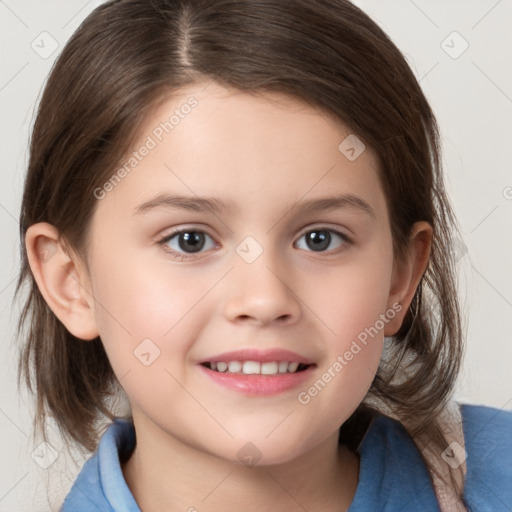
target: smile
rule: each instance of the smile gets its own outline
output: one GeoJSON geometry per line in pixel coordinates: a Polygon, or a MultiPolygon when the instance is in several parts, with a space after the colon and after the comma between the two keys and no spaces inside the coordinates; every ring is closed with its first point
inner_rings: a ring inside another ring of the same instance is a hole
{"type": "Polygon", "coordinates": [[[279,361],[261,362],[248,360],[250,361],[222,361],[203,363],[204,366],[214,371],[222,373],[246,375],[275,375],[289,373],[296,373],[306,370],[310,365],[297,362],[279,361]]]}

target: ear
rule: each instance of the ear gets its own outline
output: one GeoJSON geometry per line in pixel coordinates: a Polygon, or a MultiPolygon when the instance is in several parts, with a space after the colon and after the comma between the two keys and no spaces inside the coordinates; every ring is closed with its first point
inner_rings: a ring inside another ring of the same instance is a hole
{"type": "Polygon", "coordinates": [[[28,228],[25,238],[25,243],[29,264],[40,292],[48,305],[56,316],[65,326],[72,335],[84,340],[92,340],[99,335],[95,321],[94,308],[94,299],[89,290],[89,279],[86,271],[76,256],[70,256],[71,251],[66,250],[59,233],[53,225],[46,223],[37,223],[28,228]]]}
{"type": "Polygon", "coordinates": [[[395,259],[390,287],[390,294],[388,300],[388,309],[391,308],[397,312],[395,316],[386,325],[384,332],[384,336],[391,336],[398,332],[429,261],[432,238],[432,228],[429,223],[423,221],[414,223],[407,247],[403,258],[395,259]],[[402,308],[398,311],[397,303],[402,308]]]}

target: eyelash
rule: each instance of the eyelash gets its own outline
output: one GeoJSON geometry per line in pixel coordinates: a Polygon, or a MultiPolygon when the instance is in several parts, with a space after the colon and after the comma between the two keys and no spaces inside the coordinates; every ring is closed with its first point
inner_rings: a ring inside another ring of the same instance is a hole
{"type": "MultiPolygon", "coordinates": [[[[202,252],[194,253],[182,253],[168,248],[166,245],[171,239],[183,233],[193,232],[205,234],[213,240],[213,237],[203,230],[192,228],[181,228],[175,230],[159,239],[157,242],[158,245],[162,246],[164,251],[172,255],[181,261],[195,259],[194,254],[202,254],[202,252]]],[[[297,240],[299,240],[306,234],[317,231],[326,231],[340,238],[344,245],[348,245],[352,244],[352,240],[346,235],[336,229],[325,226],[313,228],[307,228],[301,231],[297,240]]],[[[329,251],[308,251],[306,252],[329,253],[333,251],[333,250],[329,251]]]]}

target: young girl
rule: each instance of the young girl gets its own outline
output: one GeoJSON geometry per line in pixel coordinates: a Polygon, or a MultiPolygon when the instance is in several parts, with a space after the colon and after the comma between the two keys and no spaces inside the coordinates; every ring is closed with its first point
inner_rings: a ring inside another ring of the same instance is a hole
{"type": "Polygon", "coordinates": [[[19,327],[27,326],[19,373],[37,396],[36,426],[46,437],[45,420],[53,417],[65,438],[95,453],[82,468],[62,507],[61,511],[348,511],[510,511],[512,506],[512,413],[497,409],[453,402],[452,393],[461,362],[463,347],[452,246],[457,228],[443,187],[437,122],[415,78],[397,47],[367,15],[346,0],[150,0],[109,1],[92,12],[66,45],[48,79],[35,122],[21,216],[23,266],[18,289],[27,281],[29,290],[19,327]],[[123,412],[116,401],[125,397],[130,409],[123,412]]]}

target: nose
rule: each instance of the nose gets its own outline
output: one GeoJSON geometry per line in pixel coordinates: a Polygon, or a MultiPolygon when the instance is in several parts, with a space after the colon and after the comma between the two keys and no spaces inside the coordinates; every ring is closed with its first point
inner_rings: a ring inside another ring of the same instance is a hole
{"type": "Polygon", "coordinates": [[[285,271],[284,264],[278,264],[277,260],[270,251],[265,251],[253,263],[247,263],[241,259],[235,263],[235,268],[230,272],[227,299],[224,305],[224,314],[229,321],[237,323],[244,322],[262,326],[274,323],[290,325],[298,321],[301,314],[301,303],[293,288],[293,277],[289,269],[285,271]]]}

